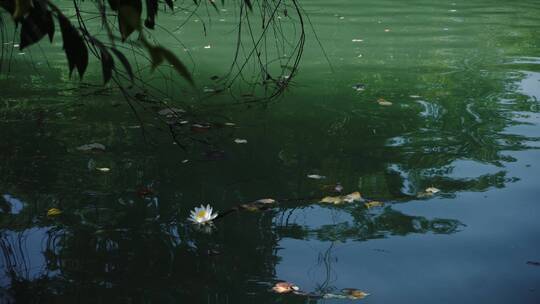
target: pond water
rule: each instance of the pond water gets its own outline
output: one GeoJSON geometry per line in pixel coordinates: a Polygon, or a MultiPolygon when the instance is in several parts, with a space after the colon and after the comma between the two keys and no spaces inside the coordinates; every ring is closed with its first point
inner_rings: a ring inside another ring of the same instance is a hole
{"type": "Polygon", "coordinates": [[[102,90],[99,64],[92,64],[83,82],[69,78],[60,38],[52,46],[46,41],[23,52],[9,50],[18,40],[2,42],[12,55],[3,59],[0,80],[0,245],[0,302],[33,303],[398,303],[540,303],[540,184],[537,179],[540,172],[540,2],[534,0],[405,1],[313,1],[301,3],[313,26],[306,24],[306,43],[298,75],[278,100],[266,105],[231,106],[228,93],[200,99],[216,84],[210,77],[227,73],[234,55],[237,7],[228,4],[219,14],[192,18],[183,28],[176,28],[186,16],[161,14],[157,21],[173,33],[158,38],[164,45],[181,48],[175,37],[190,49],[182,58],[193,69],[197,87],[192,89],[184,83],[179,92],[167,82],[157,82],[157,86],[175,96],[169,104],[196,112],[197,122],[218,121],[235,124],[185,135],[193,140],[183,151],[149,105],[138,105],[145,133],[127,103],[116,90],[102,90]],[[204,202],[219,212],[262,198],[278,200],[269,210],[233,212],[219,219],[211,229],[198,229],[187,221],[190,210],[204,202]],[[318,202],[324,197],[340,195],[333,189],[339,184],[344,195],[358,191],[366,201],[380,201],[384,205],[368,208],[361,201],[336,205],[318,202]],[[356,288],[371,294],[362,300],[319,298],[325,294],[339,294],[343,288],[356,288]],[[271,293],[273,283],[290,281],[312,296],[271,293]],[[104,151],[83,151],[77,148],[94,142],[106,146],[104,151]],[[46,216],[50,208],[61,209],[61,216],[46,216]],[[430,186],[441,190],[433,195],[422,193],[430,186]],[[236,144],[234,139],[246,139],[248,143],[236,144]],[[307,175],[325,176],[316,180],[307,175]]]}

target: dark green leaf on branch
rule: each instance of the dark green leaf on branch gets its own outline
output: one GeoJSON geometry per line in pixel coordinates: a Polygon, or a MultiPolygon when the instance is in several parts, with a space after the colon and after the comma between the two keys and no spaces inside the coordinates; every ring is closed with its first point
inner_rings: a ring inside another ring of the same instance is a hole
{"type": "Polygon", "coordinates": [[[105,85],[110,80],[112,76],[112,72],[114,68],[114,60],[112,56],[109,51],[105,48],[101,48],[100,51],[101,62],[102,66],[102,71],[105,85]]]}
{"type": "Polygon", "coordinates": [[[251,0],[244,0],[244,2],[247,6],[250,11],[253,11],[253,9],[252,5],[251,0]]]}
{"type": "Polygon", "coordinates": [[[173,0],[165,0],[166,3],[171,10],[174,10],[173,0]]]}
{"type": "Polygon", "coordinates": [[[160,46],[153,46],[147,42],[148,41],[143,40],[143,44],[147,49],[151,57],[152,69],[153,70],[158,66],[165,60],[172,65],[175,70],[191,84],[194,85],[194,82],[191,76],[191,74],[182,62],[170,51],[160,46]]]}
{"type": "Polygon", "coordinates": [[[110,50],[112,51],[115,56],[119,59],[127,73],[131,81],[133,81],[134,77],[134,75],[130,64],[128,60],[123,53],[122,53],[116,49],[112,48],[110,50]]]}
{"type": "Polygon", "coordinates": [[[141,21],[142,5],[140,0],[135,0],[129,1],[123,0],[118,7],[118,16],[119,28],[123,42],[124,41],[136,30],[139,31],[141,30],[141,21]]]}
{"type": "Polygon", "coordinates": [[[14,0],[15,4],[14,8],[13,17],[16,21],[20,20],[29,13],[32,7],[32,1],[30,0],[14,0]]]}
{"type": "Polygon", "coordinates": [[[88,50],[86,45],[83,39],[75,27],[71,23],[64,15],[58,15],[58,19],[61,30],[63,42],[63,48],[66,54],[67,59],[71,76],[74,69],[77,68],[81,80],[87,68],[88,62],[88,50]]]}
{"type": "Polygon", "coordinates": [[[155,17],[157,16],[158,6],[158,0],[146,0],[146,10],[147,16],[144,23],[146,27],[150,29],[154,29],[155,25],[155,17]]]}
{"type": "Polygon", "coordinates": [[[53,38],[55,28],[53,18],[51,12],[42,8],[37,4],[30,12],[26,18],[22,22],[20,37],[20,48],[21,50],[39,41],[40,41],[47,33],[51,42],[53,38]]]}

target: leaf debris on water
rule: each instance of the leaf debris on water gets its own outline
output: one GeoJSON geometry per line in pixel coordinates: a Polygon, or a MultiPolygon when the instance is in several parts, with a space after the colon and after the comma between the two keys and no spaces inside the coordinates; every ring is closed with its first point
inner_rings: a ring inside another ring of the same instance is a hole
{"type": "Polygon", "coordinates": [[[236,144],[246,144],[248,141],[245,139],[236,138],[234,141],[236,144]]]}
{"type": "Polygon", "coordinates": [[[417,195],[418,198],[425,198],[430,197],[436,194],[441,191],[440,189],[433,187],[427,187],[423,192],[419,192],[417,195]]]}
{"type": "Polygon", "coordinates": [[[263,198],[250,203],[245,204],[241,204],[240,207],[241,208],[248,211],[260,211],[268,209],[276,202],[274,199],[268,198],[263,198]]]}
{"type": "Polygon", "coordinates": [[[174,116],[180,115],[183,113],[185,113],[185,110],[178,108],[170,107],[172,108],[166,108],[159,111],[157,113],[160,115],[169,117],[174,116]]]}
{"type": "Polygon", "coordinates": [[[106,149],[105,145],[98,143],[90,143],[92,144],[87,144],[77,147],[76,149],[80,151],[105,151],[106,149]]]}
{"type": "Polygon", "coordinates": [[[277,293],[288,293],[299,290],[299,287],[291,283],[287,282],[277,282],[272,288],[273,291],[277,293]]]}
{"type": "Polygon", "coordinates": [[[341,290],[344,294],[348,296],[349,299],[362,299],[369,295],[371,295],[370,294],[360,290],[352,288],[345,288],[341,290]]]}
{"type": "Polygon", "coordinates": [[[52,208],[47,211],[47,216],[52,217],[60,215],[63,212],[60,209],[56,208],[52,208]]]}
{"type": "Polygon", "coordinates": [[[383,98],[379,98],[377,101],[378,104],[382,106],[391,106],[392,104],[392,102],[388,101],[383,98]]]}
{"type": "Polygon", "coordinates": [[[355,84],[351,87],[358,92],[364,91],[365,89],[365,85],[360,83],[356,83],[358,84],[355,84]]]}
{"type": "Polygon", "coordinates": [[[341,196],[327,196],[321,199],[320,202],[323,203],[328,203],[338,205],[336,204],[351,203],[357,201],[361,201],[362,199],[360,192],[354,192],[352,193],[347,195],[341,196]]]}
{"type": "Polygon", "coordinates": [[[366,203],[365,202],[365,207],[369,209],[370,208],[379,207],[384,205],[384,203],[379,201],[371,201],[366,203]]]}
{"type": "Polygon", "coordinates": [[[425,192],[435,194],[441,191],[440,190],[440,189],[433,187],[429,187],[425,189],[425,192]]]}

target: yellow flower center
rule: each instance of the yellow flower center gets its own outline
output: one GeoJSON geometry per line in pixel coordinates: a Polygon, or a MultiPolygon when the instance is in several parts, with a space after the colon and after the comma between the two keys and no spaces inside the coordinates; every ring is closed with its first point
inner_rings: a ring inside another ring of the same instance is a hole
{"type": "Polygon", "coordinates": [[[205,217],[207,212],[205,211],[207,210],[202,210],[200,211],[195,215],[199,218],[203,218],[205,217]]]}

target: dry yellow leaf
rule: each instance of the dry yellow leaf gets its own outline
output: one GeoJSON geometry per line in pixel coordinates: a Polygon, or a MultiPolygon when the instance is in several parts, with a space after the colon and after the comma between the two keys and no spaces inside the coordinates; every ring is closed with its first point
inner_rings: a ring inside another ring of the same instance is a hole
{"type": "Polygon", "coordinates": [[[268,204],[272,204],[276,202],[274,199],[268,198],[263,198],[265,199],[260,199],[254,202],[257,203],[268,204]]]}
{"type": "Polygon", "coordinates": [[[425,192],[435,194],[439,192],[440,192],[440,190],[434,187],[428,187],[425,191],[425,192]]]}
{"type": "Polygon", "coordinates": [[[368,202],[364,204],[366,208],[370,208],[382,206],[384,205],[384,203],[379,201],[371,201],[369,202],[368,202]]]}
{"type": "Polygon", "coordinates": [[[353,193],[346,195],[343,197],[343,201],[350,203],[355,201],[359,201],[362,200],[361,194],[358,192],[353,192],[353,193]]]}
{"type": "Polygon", "coordinates": [[[324,203],[337,204],[347,203],[351,203],[355,201],[359,201],[362,200],[361,194],[358,192],[353,192],[353,193],[343,196],[327,196],[321,199],[320,202],[324,203]]]}
{"type": "Polygon", "coordinates": [[[377,101],[378,104],[382,106],[391,106],[392,104],[393,103],[386,100],[383,98],[379,98],[377,101]]]}
{"type": "Polygon", "coordinates": [[[343,203],[343,198],[340,196],[327,196],[322,199],[321,200],[322,203],[324,203],[339,204],[343,203]]]}
{"type": "Polygon", "coordinates": [[[371,295],[370,294],[360,290],[352,288],[346,288],[341,291],[350,299],[362,299],[369,295],[371,295]]]}
{"type": "Polygon", "coordinates": [[[255,212],[255,211],[259,211],[260,209],[261,208],[253,204],[243,204],[239,206],[245,210],[255,212]]]}
{"type": "Polygon", "coordinates": [[[290,292],[299,290],[299,287],[291,283],[287,282],[277,282],[272,288],[273,291],[277,293],[288,293],[290,292]]]}
{"type": "Polygon", "coordinates": [[[47,211],[47,216],[52,217],[60,215],[63,212],[60,209],[56,208],[52,208],[47,211]]]}

